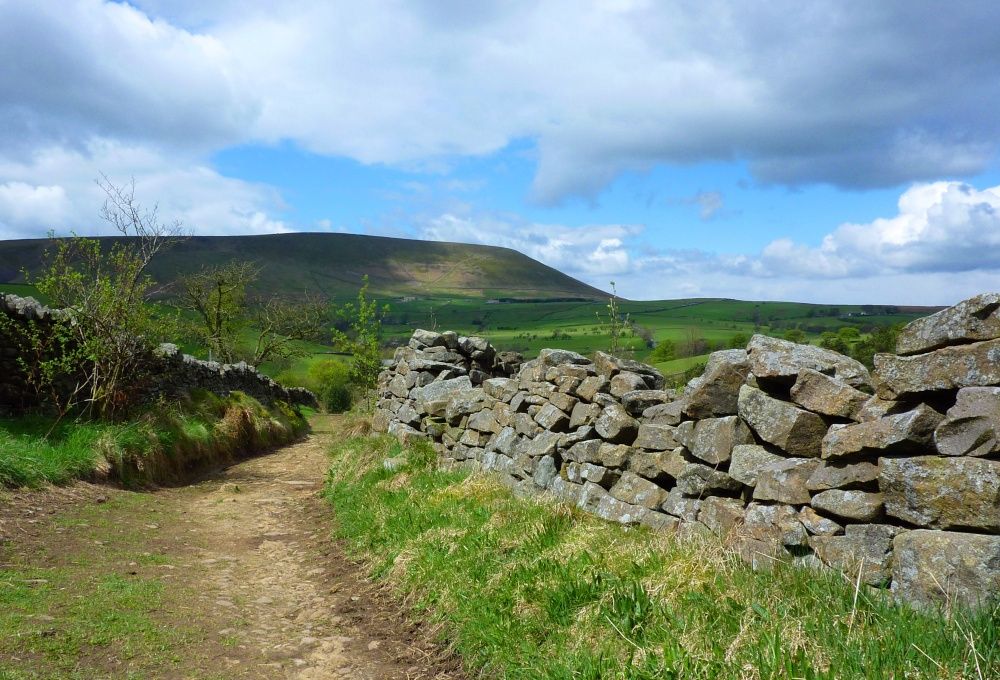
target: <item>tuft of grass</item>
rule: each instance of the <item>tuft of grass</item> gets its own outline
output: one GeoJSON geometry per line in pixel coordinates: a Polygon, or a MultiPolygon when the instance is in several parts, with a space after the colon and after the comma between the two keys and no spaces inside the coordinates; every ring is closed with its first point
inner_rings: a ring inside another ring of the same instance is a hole
{"type": "Polygon", "coordinates": [[[104,477],[132,486],[176,480],[197,467],[224,461],[285,443],[301,435],[308,427],[302,414],[281,402],[269,407],[242,393],[235,392],[224,399],[206,391],[196,391],[187,399],[169,404],[158,404],[129,423],[62,422],[53,430],[51,420],[38,417],[0,419],[0,487],[36,487],[44,483],[62,484],[74,479],[104,477]]]}
{"type": "Polygon", "coordinates": [[[420,612],[440,627],[473,674],[513,679],[794,678],[1000,678],[1000,607],[980,612],[925,613],[894,604],[884,591],[856,591],[843,575],[778,564],[769,573],[754,572],[714,541],[685,539],[610,524],[555,502],[517,498],[492,478],[436,469],[432,449],[422,444],[404,451],[389,438],[351,438],[334,447],[326,494],[336,513],[336,531],[377,578],[388,579],[420,612]],[[394,471],[384,469],[381,462],[405,452],[408,464],[394,471]]]}

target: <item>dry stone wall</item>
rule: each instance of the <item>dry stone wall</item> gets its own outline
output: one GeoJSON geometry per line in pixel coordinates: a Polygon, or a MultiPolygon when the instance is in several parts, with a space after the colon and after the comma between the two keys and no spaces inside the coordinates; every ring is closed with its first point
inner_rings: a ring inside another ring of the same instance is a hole
{"type": "MultiPolygon", "coordinates": [[[[227,364],[203,361],[182,353],[173,344],[163,344],[149,358],[148,398],[153,398],[159,395],[174,396],[196,389],[205,389],[224,396],[234,391],[241,391],[263,402],[270,403],[278,399],[294,405],[317,406],[315,395],[303,388],[285,388],[245,363],[227,364]]],[[[17,412],[36,406],[33,392],[26,383],[18,361],[22,349],[17,339],[0,326],[0,411],[17,412]]],[[[42,331],[56,319],[65,316],[65,311],[50,309],[31,298],[0,294],[0,312],[16,324],[36,324],[42,331]]]]}
{"type": "Polygon", "coordinates": [[[872,374],[859,362],[826,349],[755,335],[745,349],[714,352],[703,373],[679,393],[664,389],[664,377],[650,366],[598,352],[592,359],[566,350],[545,349],[531,362],[499,353],[484,339],[418,330],[381,375],[375,428],[405,440],[430,439],[445,464],[494,472],[521,494],[548,493],[608,520],[666,531],[712,533],[728,543],[748,562],[764,568],[778,559],[841,570],[871,587],[889,588],[897,598],[923,607],[954,603],[982,607],[1000,594],[1000,295],[983,295],[909,325],[899,337],[899,355],[879,355],[872,374]]]}

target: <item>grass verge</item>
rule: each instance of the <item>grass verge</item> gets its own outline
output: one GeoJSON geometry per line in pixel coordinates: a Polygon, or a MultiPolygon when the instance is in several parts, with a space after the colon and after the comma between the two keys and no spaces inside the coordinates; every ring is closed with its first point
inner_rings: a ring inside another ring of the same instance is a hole
{"type": "Polygon", "coordinates": [[[336,532],[369,567],[372,577],[386,579],[444,633],[472,673],[501,678],[606,679],[907,678],[1000,678],[1000,607],[976,614],[920,612],[893,604],[884,592],[864,591],[857,595],[842,575],[781,565],[766,573],[754,572],[717,545],[608,524],[561,504],[517,498],[492,478],[434,469],[434,451],[420,445],[405,452],[389,438],[352,438],[334,448],[326,492],[336,514],[336,532]],[[392,471],[383,468],[382,460],[406,453],[408,464],[392,471]]]}
{"type": "Polygon", "coordinates": [[[230,460],[240,455],[290,442],[308,428],[303,415],[284,404],[266,406],[239,391],[223,398],[206,391],[197,391],[184,400],[158,404],[132,422],[124,424],[63,422],[53,429],[51,420],[39,417],[0,419],[0,487],[34,487],[46,482],[58,484],[79,478],[109,478],[127,485],[171,482],[200,466],[230,460]]]}

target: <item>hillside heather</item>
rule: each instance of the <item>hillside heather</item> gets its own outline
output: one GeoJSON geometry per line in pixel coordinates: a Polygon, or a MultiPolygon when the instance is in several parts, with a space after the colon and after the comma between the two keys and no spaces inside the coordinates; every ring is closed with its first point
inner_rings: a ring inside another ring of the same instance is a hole
{"type": "Polygon", "coordinates": [[[590,358],[565,350],[545,349],[532,362],[499,353],[484,339],[418,330],[381,375],[374,426],[407,444],[429,441],[444,467],[492,472],[519,495],[549,495],[609,521],[687,537],[700,536],[720,541],[753,567],[770,568],[779,562],[844,572],[858,588],[888,589],[893,597],[921,608],[990,608],[1000,596],[1000,296],[986,293],[907,325],[899,336],[897,354],[877,355],[873,373],[855,360],[826,349],[755,335],[746,348],[712,353],[704,373],[679,392],[664,390],[664,377],[652,367],[599,352],[590,358]]]}

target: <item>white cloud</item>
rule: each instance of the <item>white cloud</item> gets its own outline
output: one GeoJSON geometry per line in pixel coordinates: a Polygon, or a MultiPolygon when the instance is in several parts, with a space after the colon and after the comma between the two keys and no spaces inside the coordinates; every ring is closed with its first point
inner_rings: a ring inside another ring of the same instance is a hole
{"type": "Polygon", "coordinates": [[[105,196],[95,182],[103,171],[114,184],[126,184],[134,175],[136,199],[148,207],[158,202],[163,221],[181,220],[186,228],[199,234],[271,233],[290,230],[285,223],[270,216],[282,208],[279,195],[269,187],[226,177],[190,158],[175,158],[157,154],[148,148],[128,146],[109,142],[94,142],[83,152],[53,147],[40,151],[27,161],[0,160],[0,238],[24,238],[42,236],[51,230],[92,235],[112,233],[109,226],[100,221],[97,214],[105,196]],[[59,185],[46,184],[51,178],[59,178],[59,185]]]}
{"type": "Polygon", "coordinates": [[[607,287],[607,278],[624,274],[631,270],[633,263],[625,244],[625,240],[640,234],[642,227],[634,225],[592,225],[580,227],[532,223],[508,216],[445,213],[419,222],[415,225],[419,239],[480,244],[511,248],[571,275],[586,278],[599,287],[607,287]]]}
{"type": "Polygon", "coordinates": [[[980,172],[997,154],[1000,123],[992,113],[1000,102],[1000,47],[986,27],[1000,22],[1000,4],[954,3],[948,7],[890,2],[847,7],[838,1],[749,3],[721,0],[702,2],[548,2],[472,3],[413,0],[246,2],[197,3],[139,0],[139,7],[98,0],[50,0],[0,3],[0,59],[7,67],[0,81],[0,153],[26,153],[46,143],[83,148],[95,137],[158,147],[209,150],[241,142],[290,140],[311,151],[409,167],[439,167],[442,158],[490,153],[520,138],[536,140],[540,156],[533,192],[544,203],[597,192],[623,170],[642,170],[659,163],[746,160],[759,180],[793,184],[818,181],[853,187],[882,186],[980,172]]]}

